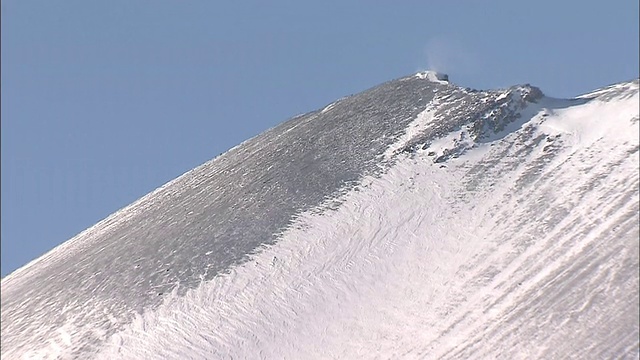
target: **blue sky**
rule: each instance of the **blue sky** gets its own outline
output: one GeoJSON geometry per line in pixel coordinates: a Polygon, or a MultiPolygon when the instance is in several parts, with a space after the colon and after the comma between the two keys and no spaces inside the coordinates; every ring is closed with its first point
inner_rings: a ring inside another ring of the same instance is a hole
{"type": "Polygon", "coordinates": [[[30,1],[6,0],[1,2],[1,121],[1,246],[2,277],[161,185],[235,145],[295,115],[317,109],[337,99],[388,80],[430,68],[449,73],[452,83],[483,89],[528,83],[538,86],[549,96],[570,97],[608,84],[638,77],[638,1],[625,0],[597,1],[402,1],[392,2],[338,1],[248,1],[226,2],[202,1],[30,1]]]}

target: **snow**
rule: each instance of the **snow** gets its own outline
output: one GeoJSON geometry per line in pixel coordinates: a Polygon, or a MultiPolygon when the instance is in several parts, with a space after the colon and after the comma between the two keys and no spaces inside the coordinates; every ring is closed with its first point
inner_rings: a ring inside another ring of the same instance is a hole
{"type": "Polygon", "coordinates": [[[336,105],[343,100],[345,99],[343,98],[342,98],[335,101],[324,107],[321,111],[321,113],[325,113],[332,109],[336,105]]]}
{"type": "MultiPolygon", "coordinates": [[[[625,102],[630,105],[623,107],[622,106],[614,111],[606,112],[612,105],[608,102],[596,99],[582,106],[574,108],[566,108],[554,111],[553,115],[545,120],[541,121],[542,126],[552,132],[559,134],[569,134],[575,137],[575,142],[582,145],[590,144],[604,137],[614,137],[621,141],[633,141],[637,139],[637,134],[629,129],[629,121],[638,115],[638,109],[633,102],[633,98],[625,102]],[[598,114],[594,116],[590,114],[598,114]]],[[[637,94],[637,86],[636,85],[635,90],[637,94]]]]}
{"type": "MultiPolygon", "coordinates": [[[[488,359],[544,358],[635,358],[638,353],[638,142],[638,86],[629,85],[621,92],[594,92],[580,101],[545,98],[522,113],[528,115],[499,137],[473,147],[442,165],[433,162],[428,152],[445,148],[459,132],[431,143],[431,148],[407,154],[397,152],[435,120],[432,106],[423,111],[384,155],[398,157],[392,167],[380,177],[364,177],[356,188],[340,197],[340,207],[330,212],[309,211],[301,215],[274,245],[268,246],[245,263],[183,295],[173,292],[157,309],[137,315],[134,321],[110,337],[97,358],[152,359],[211,359],[416,358],[439,359],[479,358],[488,359]]],[[[432,81],[432,71],[418,75],[432,81]]]]}
{"type": "Polygon", "coordinates": [[[323,109],[285,123],[234,148],[217,159],[191,171],[118,212],[2,280],[2,357],[9,359],[122,358],[126,359],[419,358],[433,359],[600,358],[637,358],[640,316],[638,289],[639,136],[638,81],[617,84],[571,99],[548,99],[527,85],[480,93],[442,84],[443,75],[427,71],[330,104],[323,109]],[[265,232],[234,231],[237,227],[256,228],[280,219],[293,220],[274,242],[264,241],[265,232]],[[357,182],[332,193],[333,186],[352,177],[327,177],[341,171],[359,175],[357,182]],[[249,255],[241,261],[229,261],[235,247],[254,244],[237,253],[249,255]],[[313,205],[291,216],[280,207],[302,208],[301,197],[313,205]],[[362,170],[367,162],[379,172],[362,170]],[[230,233],[215,230],[229,224],[230,233]]]}
{"type": "Polygon", "coordinates": [[[409,145],[410,141],[423,132],[433,122],[435,110],[439,102],[438,96],[432,100],[425,110],[420,113],[407,127],[404,134],[399,137],[396,142],[389,146],[383,155],[383,159],[391,160],[400,150],[409,145]]]}
{"type": "Polygon", "coordinates": [[[425,79],[434,83],[447,84],[449,83],[448,79],[448,75],[434,71],[428,70],[430,71],[426,71],[418,72],[415,76],[420,79],[425,79]]]}

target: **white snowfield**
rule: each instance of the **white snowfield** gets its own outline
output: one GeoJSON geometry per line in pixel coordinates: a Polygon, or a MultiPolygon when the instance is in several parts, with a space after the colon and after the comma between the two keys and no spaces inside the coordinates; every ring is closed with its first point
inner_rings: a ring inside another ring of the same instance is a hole
{"type": "MultiPolygon", "coordinates": [[[[339,208],[321,214],[311,211],[299,217],[274,245],[266,247],[249,261],[181,296],[169,295],[158,309],[137,316],[134,322],[110,337],[97,356],[102,359],[611,359],[637,359],[639,354],[639,155],[638,81],[616,85],[573,100],[541,99],[522,111],[523,117],[487,141],[470,144],[467,151],[442,163],[434,162],[432,154],[442,152],[454,139],[443,138],[414,153],[398,153],[393,166],[383,176],[363,179],[356,189],[344,195],[339,208]]],[[[398,149],[414,135],[437,123],[435,100],[391,149],[398,149]]]]}

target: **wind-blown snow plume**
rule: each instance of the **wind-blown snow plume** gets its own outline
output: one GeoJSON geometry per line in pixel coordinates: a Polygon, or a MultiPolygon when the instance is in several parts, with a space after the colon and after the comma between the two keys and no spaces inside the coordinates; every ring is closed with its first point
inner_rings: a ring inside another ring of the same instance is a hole
{"type": "Polygon", "coordinates": [[[465,90],[449,83],[440,73],[428,72],[390,82],[278,126],[177,179],[2,280],[2,358],[194,358],[475,358],[498,359],[529,358],[633,358],[638,356],[639,150],[638,81],[617,84],[570,100],[546,98],[539,89],[526,85],[492,91],[465,90]]]}
{"type": "Polygon", "coordinates": [[[446,73],[462,73],[460,72],[472,73],[479,70],[479,61],[476,55],[466,46],[459,41],[453,38],[444,36],[436,36],[429,39],[425,47],[426,56],[428,69],[439,72],[446,73]]]}

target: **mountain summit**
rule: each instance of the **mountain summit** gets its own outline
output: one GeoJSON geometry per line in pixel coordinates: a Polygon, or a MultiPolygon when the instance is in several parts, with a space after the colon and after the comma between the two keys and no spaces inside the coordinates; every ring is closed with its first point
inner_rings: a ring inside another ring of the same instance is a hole
{"type": "Polygon", "coordinates": [[[442,83],[448,83],[449,79],[447,74],[437,72],[433,71],[423,71],[425,72],[420,72],[416,74],[416,78],[417,77],[421,79],[427,79],[433,82],[442,83]]]}
{"type": "Polygon", "coordinates": [[[181,176],[112,215],[2,280],[2,357],[8,359],[39,358],[161,359],[350,358],[504,359],[523,358],[633,358],[638,356],[639,317],[639,110],[638,80],[612,85],[572,99],[552,99],[530,85],[483,91],[461,88],[449,82],[447,75],[426,71],[386,83],[282,123],[181,176]]]}

